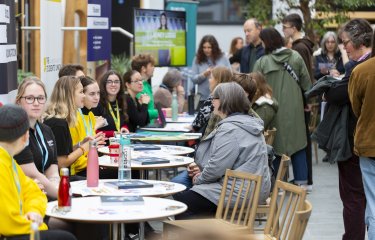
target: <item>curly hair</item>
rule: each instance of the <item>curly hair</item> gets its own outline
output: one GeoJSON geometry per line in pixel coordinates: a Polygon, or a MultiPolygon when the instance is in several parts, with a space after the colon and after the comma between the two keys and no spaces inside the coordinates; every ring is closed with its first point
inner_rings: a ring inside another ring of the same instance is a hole
{"type": "Polygon", "coordinates": [[[196,56],[196,60],[198,64],[200,64],[208,61],[208,59],[203,50],[203,45],[207,42],[211,45],[212,51],[211,59],[213,62],[214,65],[216,62],[223,54],[220,48],[216,39],[213,35],[206,35],[201,39],[196,56]]]}
{"type": "Polygon", "coordinates": [[[373,30],[371,26],[368,21],[364,19],[356,18],[357,19],[353,19],[346,23],[342,29],[342,31],[347,33],[355,49],[358,49],[362,44],[366,47],[370,47],[372,42],[373,30]]]}

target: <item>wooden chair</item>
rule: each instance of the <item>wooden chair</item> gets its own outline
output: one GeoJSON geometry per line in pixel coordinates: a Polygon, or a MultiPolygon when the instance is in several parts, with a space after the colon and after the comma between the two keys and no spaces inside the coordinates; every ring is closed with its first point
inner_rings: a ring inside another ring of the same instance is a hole
{"type": "Polygon", "coordinates": [[[265,131],[264,135],[266,143],[267,144],[272,146],[277,130],[276,128],[272,128],[274,129],[270,129],[266,131],[265,131]]]}
{"type": "MultiPolygon", "coordinates": [[[[279,180],[282,181],[285,179],[289,170],[290,160],[291,162],[290,157],[286,156],[287,155],[282,155],[281,161],[279,167],[275,181],[275,182],[279,180]]],[[[270,199],[271,198],[267,199],[267,204],[258,205],[257,212],[257,216],[260,217],[256,220],[260,222],[259,223],[266,220],[262,218],[267,215],[268,215],[270,210],[270,206],[269,201],[270,203],[270,199]]],[[[259,228],[255,228],[255,230],[261,230],[265,229],[261,227],[259,228]]],[[[273,194],[271,193],[276,190],[274,189],[272,189],[274,190],[270,193],[273,194]]],[[[276,188],[276,186],[273,187],[276,188]]]]}
{"type": "Polygon", "coordinates": [[[174,221],[164,221],[163,240],[169,239],[171,230],[177,230],[185,232],[177,238],[181,240],[181,237],[186,236],[190,239],[194,236],[200,239],[204,236],[208,238],[215,235],[220,232],[244,231],[248,232],[252,232],[261,189],[261,185],[262,177],[248,173],[231,170],[228,169],[225,176],[215,218],[209,219],[180,220],[174,221]],[[233,195],[236,191],[237,195],[233,195]]]}
{"type": "MultiPolygon", "coordinates": [[[[310,121],[308,126],[310,135],[314,132],[317,126],[318,115],[319,109],[319,103],[315,103],[313,104],[312,105],[310,115],[310,121]]],[[[317,165],[319,161],[318,156],[318,146],[317,142],[312,140],[312,144],[314,148],[314,150],[316,163],[317,165]]]]}
{"type": "Polygon", "coordinates": [[[304,209],[300,211],[297,211],[295,215],[294,220],[291,227],[290,235],[289,239],[298,240],[302,240],[305,231],[310,217],[312,212],[312,207],[311,203],[307,200],[305,200],[304,209]]]}

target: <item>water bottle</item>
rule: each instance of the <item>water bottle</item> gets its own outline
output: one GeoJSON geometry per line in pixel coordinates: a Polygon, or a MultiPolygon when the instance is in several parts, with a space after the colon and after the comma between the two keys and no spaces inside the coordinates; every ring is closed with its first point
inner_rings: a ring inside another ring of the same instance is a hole
{"type": "Polygon", "coordinates": [[[87,187],[98,187],[99,181],[99,167],[98,160],[97,145],[97,141],[93,140],[94,141],[90,141],[90,146],[88,154],[87,167],[87,187]]]}
{"type": "Polygon", "coordinates": [[[120,142],[120,152],[118,170],[118,181],[121,182],[128,180],[131,180],[131,151],[130,140],[131,139],[126,136],[121,135],[120,142]]]}
{"type": "Polygon", "coordinates": [[[178,107],[177,96],[176,91],[173,91],[172,98],[172,106],[171,104],[172,112],[172,121],[174,121],[174,122],[178,120],[178,107]]]}
{"type": "Polygon", "coordinates": [[[61,175],[60,182],[58,192],[58,208],[60,211],[67,212],[71,210],[71,193],[69,177],[69,169],[67,168],[61,168],[60,171],[60,177],[61,175]]]}
{"type": "Polygon", "coordinates": [[[36,222],[31,222],[31,225],[30,238],[28,239],[33,240],[40,240],[39,226],[38,225],[36,222]]]}

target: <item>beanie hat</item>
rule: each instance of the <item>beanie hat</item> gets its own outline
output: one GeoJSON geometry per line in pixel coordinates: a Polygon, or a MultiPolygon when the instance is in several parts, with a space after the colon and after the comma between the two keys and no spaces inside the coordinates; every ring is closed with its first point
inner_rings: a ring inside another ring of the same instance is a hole
{"type": "Polygon", "coordinates": [[[29,122],[27,114],[22,108],[16,105],[12,104],[8,104],[0,107],[0,141],[7,142],[12,142],[18,139],[28,131],[29,127],[29,122]]]}

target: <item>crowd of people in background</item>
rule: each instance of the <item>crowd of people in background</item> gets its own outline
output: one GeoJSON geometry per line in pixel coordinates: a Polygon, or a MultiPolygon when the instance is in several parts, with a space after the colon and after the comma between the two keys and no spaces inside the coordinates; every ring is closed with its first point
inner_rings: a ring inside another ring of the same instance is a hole
{"type": "MultiPolygon", "coordinates": [[[[171,108],[173,95],[177,96],[179,114],[187,110],[186,96],[194,92],[197,114],[189,130],[203,134],[196,148],[195,161],[170,181],[186,185],[187,191],[174,195],[175,199],[187,204],[188,210],[175,218],[182,219],[215,214],[225,170],[229,168],[263,176],[260,202],[265,202],[271,190],[271,174],[267,156],[267,149],[263,133],[271,129],[277,130],[272,147],[276,155],[273,166],[277,170],[283,153],[291,157],[293,172],[293,183],[311,192],[313,184],[311,140],[309,128],[311,104],[326,102],[320,113],[323,117],[313,136],[327,153],[328,162],[338,162],[340,194],[343,204],[344,240],[364,240],[367,226],[369,239],[375,239],[375,197],[371,185],[375,177],[375,129],[372,125],[375,119],[371,96],[375,90],[374,74],[375,37],[371,25],[364,19],[351,19],[336,32],[327,30],[318,44],[304,35],[302,18],[297,14],[288,14],[282,21],[282,34],[273,27],[265,27],[255,18],[248,19],[243,25],[245,40],[240,37],[233,38],[228,56],[224,53],[213,35],[206,35],[201,40],[191,68],[193,73],[191,80],[194,89],[184,89],[184,77],[178,69],[172,69],[167,72],[157,90],[153,91],[152,79],[155,66],[155,59],[150,54],[141,54],[133,57],[130,69],[122,76],[114,70],[108,70],[99,80],[85,76],[83,66],[71,64],[62,67],[51,96],[47,96],[44,84],[36,77],[28,77],[19,84],[15,104],[0,107],[0,163],[2,171],[0,182],[0,205],[8,205],[7,209],[1,208],[0,236],[16,236],[26,240],[31,221],[38,222],[44,236],[53,239],[76,239],[70,233],[59,230],[48,230],[43,220],[47,201],[56,199],[59,180],[59,168],[66,167],[70,169],[71,180],[85,180],[90,139],[95,140],[102,146],[116,132],[129,133],[156,121],[159,116],[156,104],[167,109],[171,108]],[[13,178],[17,188],[13,188],[13,178]]],[[[166,17],[162,15],[159,29],[167,29],[166,17]]],[[[54,219],[47,222],[53,228],[54,219]]],[[[55,223],[59,227],[67,223],[55,223]]]]}

